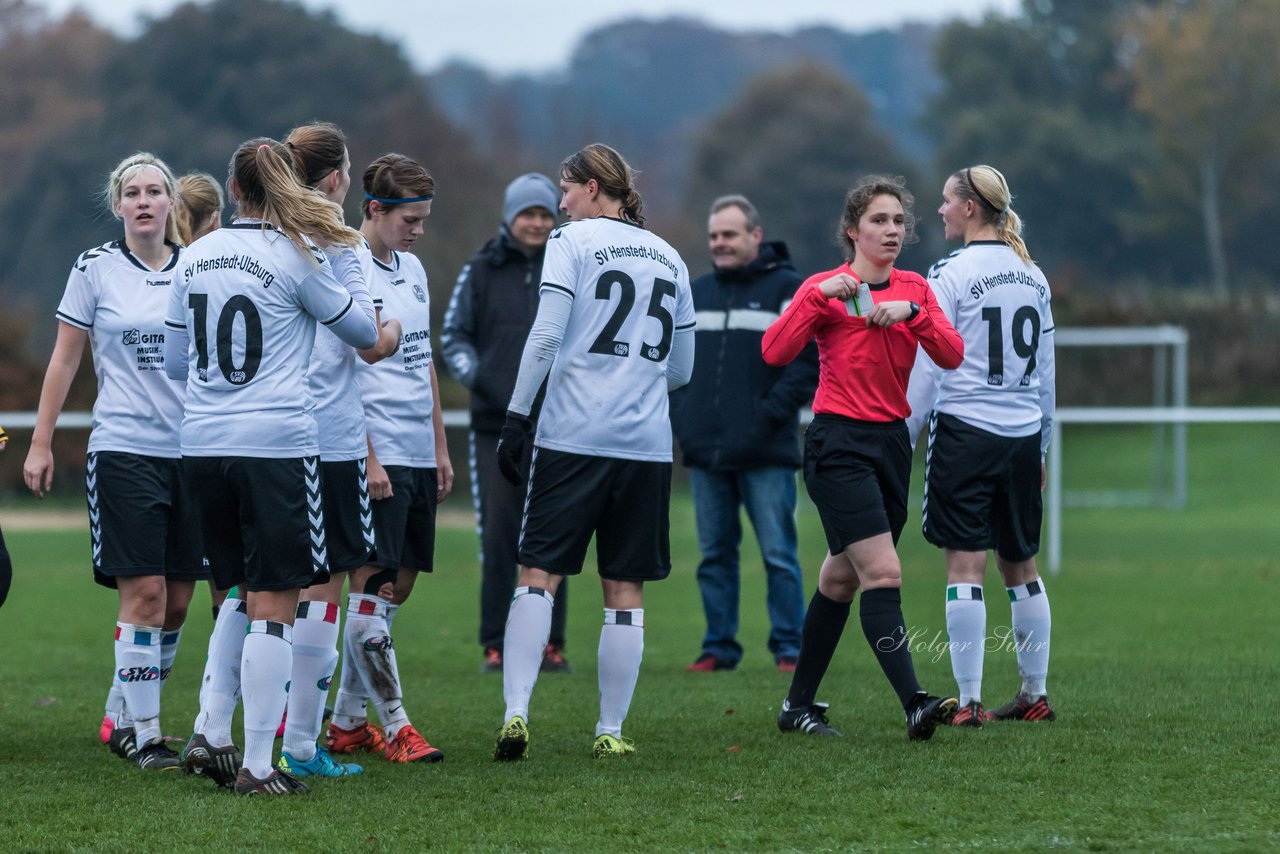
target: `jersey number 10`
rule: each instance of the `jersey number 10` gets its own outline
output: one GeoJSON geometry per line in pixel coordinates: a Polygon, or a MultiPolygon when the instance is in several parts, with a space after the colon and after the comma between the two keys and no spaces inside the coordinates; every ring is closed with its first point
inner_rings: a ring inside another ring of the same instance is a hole
{"type": "MultiPolygon", "coordinates": [[[[252,301],[245,295],[236,295],[227,301],[218,317],[216,333],[218,367],[226,380],[233,385],[244,385],[251,381],[260,366],[262,357],[263,332],[260,314],[252,301]],[[244,364],[239,366],[234,365],[232,335],[237,315],[244,317],[245,331],[245,351],[244,364]]],[[[197,354],[197,375],[200,380],[207,381],[209,357],[207,328],[208,294],[188,293],[188,306],[193,312],[193,331],[197,354]]]]}
{"type": "MultiPolygon", "coordinates": [[[[614,284],[620,286],[620,296],[618,304],[602,330],[589,349],[590,353],[621,357],[630,356],[630,344],[615,339],[636,302],[636,285],[631,277],[620,271],[612,270],[601,274],[596,285],[596,299],[611,301],[614,284]]],[[[661,339],[655,344],[642,342],[640,354],[643,358],[660,363],[668,356],[672,343],[674,324],[672,315],[662,304],[663,296],[676,296],[676,283],[655,278],[646,314],[658,320],[662,329],[661,339]]]]}
{"type": "MultiPolygon", "coordinates": [[[[1020,386],[1028,386],[1036,365],[1036,355],[1040,332],[1040,317],[1035,307],[1023,305],[1014,312],[1010,330],[1013,349],[1016,355],[1027,360],[1026,368],[1019,382],[1020,386]]],[[[1004,386],[1004,338],[1001,307],[990,307],[982,309],[982,317],[988,326],[988,385],[1004,386]]]]}

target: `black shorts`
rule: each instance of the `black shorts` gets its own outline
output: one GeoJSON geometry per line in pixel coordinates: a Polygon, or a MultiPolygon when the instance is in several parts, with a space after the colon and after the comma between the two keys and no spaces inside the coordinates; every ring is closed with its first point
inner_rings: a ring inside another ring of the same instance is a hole
{"type": "Polygon", "coordinates": [[[817,415],[806,430],[804,448],[804,473],[806,487],[819,512],[831,555],[838,554],[851,544],[889,531],[895,546],[906,523],[911,457],[907,428],[904,421],[870,422],[825,413],[817,415]]]}
{"type": "Polygon", "coordinates": [[[239,457],[184,457],[183,464],[199,514],[201,528],[214,581],[218,590],[241,584],[249,592],[299,589],[328,580],[320,464],[318,457],[279,459],[239,457]]]}
{"type": "Polygon", "coordinates": [[[433,562],[437,505],[437,469],[390,465],[385,468],[392,487],[392,496],[372,502],[374,535],[378,550],[370,565],[391,570],[405,569],[420,572],[433,572],[433,562]]]}
{"type": "Polygon", "coordinates": [[[375,539],[371,501],[368,494],[366,460],[322,462],[323,482],[323,502],[327,556],[331,572],[348,572],[369,564],[374,558],[375,539]]]}
{"type": "Polygon", "coordinates": [[[669,528],[671,463],[599,457],[535,448],[532,462],[519,543],[519,560],[522,565],[560,575],[580,574],[591,536],[595,535],[599,576],[612,580],[645,581],[665,579],[671,571],[669,528]]]}
{"type": "Polygon", "coordinates": [[[109,451],[88,454],[86,488],[90,525],[93,570],[96,583],[111,588],[117,588],[117,578],[161,575],[170,580],[192,581],[209,578],[208,570],[204,565],[198,523],[193,502],[186,489],[180,460],[109,451]]]}
{"type": "Polygon", "coordinates": [[[1011,561],[1027,560],[1038,553],[1042,518],[1040,433],[1014,438],[999,436],[966,423],[951,415],[935,413],[930,420],[922,530],[927,541],[939,547],[967,551],[995,550],[1001,558],[1011,561]]]}

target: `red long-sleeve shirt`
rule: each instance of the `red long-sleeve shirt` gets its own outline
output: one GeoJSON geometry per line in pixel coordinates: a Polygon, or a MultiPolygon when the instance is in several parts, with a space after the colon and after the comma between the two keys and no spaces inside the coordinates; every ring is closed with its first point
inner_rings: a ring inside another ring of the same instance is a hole
{"type": "Polygon", "coordinates": [[[811,276],[801,285],[789,306],[765,333],[762,342],[763,357],[771,366],[785,365],[795,358],[811,338],[816,338],[821,372],[812,410],[816,413],[831,413],[866,421],[884,422],[906,418],[911,411],[905,394],[918,345],[943,369],[955,369],[963,361],[963,341],[938,305],[926,281],[916,273],[892,269],[888,283],[872,287],[874,301],[912,300],[922,307],[915,319],[885,327],[869,326],[864,317],[849,316],[844,301],[825,297],[816,284],[839,273],[853,275],[848,263],[836,269],[811,276]]]}

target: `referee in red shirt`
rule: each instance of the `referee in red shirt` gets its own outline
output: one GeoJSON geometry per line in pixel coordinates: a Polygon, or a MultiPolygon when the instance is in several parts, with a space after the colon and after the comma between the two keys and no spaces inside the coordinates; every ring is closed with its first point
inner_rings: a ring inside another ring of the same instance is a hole
{"type": "Polygon", "coordinates": [[[816,339],[821,373],[814,403],[815,416],[805,435],[804,473],[807,490],[819,511],[830,552],[820,571],[819,584],[806,613],[798,665],[777,723],[781,731],[840,736],[825,717],[828,706],[814,700],[841,635],[858,589],[862,589],[859,613],[864,635],[904,708],[909,740],[926,740],[956,713],[957,698],[928,696],[916,679],[901,607],[901,567],[895,547],[906,520],[911,451],[905,419],[910,413],[905,391],[919,345],[940,368],[955,369],[963,360],[963,342],[934,299],[924,278],[892,267],[904,243],[913,239],[912,197],[899,178],[869,176],[848,192],[838,235],[850,258],[842,267],[806,279],[786,311],[765,333],[761,349],[768,364],[783,365],[795,358],[810,339],[816,339]]]}

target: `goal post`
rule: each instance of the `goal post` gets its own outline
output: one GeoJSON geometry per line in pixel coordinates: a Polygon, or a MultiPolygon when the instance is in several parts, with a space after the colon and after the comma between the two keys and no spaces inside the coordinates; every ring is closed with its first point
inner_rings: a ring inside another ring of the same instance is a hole
{"type": "MultiPolygon", "coordinates": [[[[1054,334],[1055,348],[1118,348],[1151,347],[1153,355],[1151,407],[1185,408],[1188,404],[1188,333],[1184,327],[1168,325],[1142,327],[1086,327],[1057,329],[1054,334]]],[[[1120,490],[1068,491],[1060,497],[1064,505],[1074,507],[1151,506],[1184,507],[1187,499],[1187,442],[1186,423],[1174,421],[1151,421],[1153,427],[1151,488],[1147,490],[1120,490]]]]}
{"type": "MultiPolygon", "coordinates": [[[[1280,407],[1097,407],[1059,408],[1056,413],[1047,463],[1047,486],[1046,547],[1049,573],[1056,574],[1060,571],[1062,556],[1062,513],[1064,498],[1062,485],[1063,427],[1067,424],[1119,425],[1130,424],[1169,425],[1181,429],[1185,448],[1185,432],[1188,424],[1249,424],[1280,423],[1280,407]]],[[[1185,487],[1185,455],[1183,474],[1185,487]]]]}

